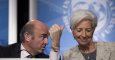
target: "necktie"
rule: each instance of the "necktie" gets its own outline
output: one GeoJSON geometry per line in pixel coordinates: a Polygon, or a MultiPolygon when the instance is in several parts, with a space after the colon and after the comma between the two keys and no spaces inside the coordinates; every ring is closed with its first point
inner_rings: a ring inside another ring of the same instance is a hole
{"type": "Polygon", "coordinates": [[[29,55],[28,54],[27,58],[33,58],[35,56],[29,55]]]}

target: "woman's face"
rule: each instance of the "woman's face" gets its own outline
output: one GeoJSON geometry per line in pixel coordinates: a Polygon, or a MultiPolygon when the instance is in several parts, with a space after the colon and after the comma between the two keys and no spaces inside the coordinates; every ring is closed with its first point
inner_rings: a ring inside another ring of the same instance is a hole
{"type": "Polygon", "coordinates": [[[84,19],[86,20],[82,20],[80,23],[76,24],[75,28],[72,30],[73,35],[74,37],[80,45],[86,45],[92,41],[92,39],[95,28],[92,27],[92,22],[90,20],[84,19]]]}

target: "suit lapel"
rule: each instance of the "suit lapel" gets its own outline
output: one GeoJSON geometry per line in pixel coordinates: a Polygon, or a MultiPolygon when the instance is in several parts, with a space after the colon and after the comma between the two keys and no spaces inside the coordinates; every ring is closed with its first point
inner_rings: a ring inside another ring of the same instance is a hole
{"type": "Polygon", "coordinates": [[[12,52],[12,57],[16,58],[20,58],[21,51],[20,48],[21,44],[17,44],[13,47],[14,49],[12,52]]]}

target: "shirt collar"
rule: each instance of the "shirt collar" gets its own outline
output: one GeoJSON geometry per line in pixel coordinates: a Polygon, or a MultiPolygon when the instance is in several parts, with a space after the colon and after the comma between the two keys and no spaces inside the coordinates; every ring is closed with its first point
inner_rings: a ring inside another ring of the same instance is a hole
{"type": "Polygon", "coordinates": [[[21,45],[21,58],[25,58],[29,55],[30,55],[26,50],[22,44],[21,45]]]}

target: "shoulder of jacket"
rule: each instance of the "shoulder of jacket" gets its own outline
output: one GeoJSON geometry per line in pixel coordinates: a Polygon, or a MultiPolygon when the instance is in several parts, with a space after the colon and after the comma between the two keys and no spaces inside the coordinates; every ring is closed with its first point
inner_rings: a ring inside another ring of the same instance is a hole
{"type": "Polygon", "coordinates": [[[73,53],[76,52],[76,53],[79,52],[78,46],[76,46],[70,49],[63,53],[65,54],[62,55],[69,56],[73,53]]]}

